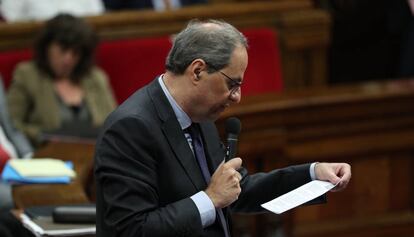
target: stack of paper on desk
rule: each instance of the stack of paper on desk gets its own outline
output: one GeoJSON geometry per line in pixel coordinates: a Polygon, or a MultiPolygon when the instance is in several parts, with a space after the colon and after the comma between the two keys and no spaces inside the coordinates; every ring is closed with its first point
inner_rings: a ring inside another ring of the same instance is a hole
{"type": "Polygon", "coordinates": [[[70,162],[64,162],[60,160],[47,158],[45,159],[13,159],[8,162],[5,167],[3,171],[2,176],[3,181],[14,183],[69,183],[71,179],[77,174],[73,170],[73,164],[70,162]]]}
{"type": "Polygon", "coordinates": [[[28,177],[51,177],[62,176],[75,177],[75,172],[71,169],[67,168],[65,164],[62,160],[47,158],[41,159],[11,159],[9,162],[11,167],[18,172],[21,176],[28,177]]]}

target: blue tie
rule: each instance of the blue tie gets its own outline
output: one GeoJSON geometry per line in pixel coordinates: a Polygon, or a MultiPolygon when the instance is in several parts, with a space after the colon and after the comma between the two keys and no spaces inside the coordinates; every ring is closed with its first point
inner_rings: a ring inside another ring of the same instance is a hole
{"type": "MultiPolygon", "coordinates": [[[[207,184],[209,184],[211,177],[211,175],[209,171],[202,141],[201,138],[198,126],[198,125],[194,123],[185,130],[190,134],[191,138],[191,142],[193,149],[194,155],[196,158],[199,165],[204,178],[207,184]]],[[[230,237],[229,231],[227,227],[226,221],[222,209],[216,209],[220,222],[224,230],[225,236],[226,237],[230,237]]]]}

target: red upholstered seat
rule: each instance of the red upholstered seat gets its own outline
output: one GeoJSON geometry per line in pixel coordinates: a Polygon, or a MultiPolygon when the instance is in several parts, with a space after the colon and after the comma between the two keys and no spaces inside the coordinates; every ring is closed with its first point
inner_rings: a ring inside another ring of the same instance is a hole
{"type": "MultiPolygon", "coordinates": [[[[154,79],[154,77],[165,71],[165,59],[171,46],[171,41],[169,36],[155,38],[144,38],[101,42],[97,50],[97,63],[108,75],[118,102],[122,102],[138,89],[154,79]]],[[[243,31],[249,42],[249,64],[245,75],[245,79],[242,89],[243,95],[251,95],[266,92],[278,92],[282,90],[283,86],[281,72],[280,58],[276,33],[270,29],[251,29],[243,31]]],[[[9,85],[15,65],[21,61],[30,59],[32,55],[31,51],[27,50],[15,50],[17,51],[0,52],[0,73],[4,78],[6,87],[9,85]]]]}
{"type": "Polygon", "coordinates": [[[267,92],[278,92],[282,91],[283,87],[280,56],[279,47],[278,48],[279,43],[277,39],[277,35],[275,31],[271,29],[264,28],[262,29],[258,29],[242,30],[248,40],[249,47],[248,51],[249,57],[249,61],[247,69],[244,76],[245,80],[242,87],[242,95],[252,95],[267,92]]]}
{"type": "Polygon", "coordinates": [[[12,51],[0,52],[0,73],[4,81],[4,84],[6,88],[8,87],[11,81],[13,72],[15,68],[16,64],[22,61],[28,60],[32,58],[32,54],[31,50],[25,49],[23,50],[18,50],[12,51]]]}
{"type": "MultiPolygon", "coordinates": [[[[162,37],[158,38],[140,39],[104,42],[100,45],[97,57],[98,63],[107,73],[110,76],[112,85],[119,102],[122,102],[136,90],[149,82],[165,70],[165,59],[171,46],[171,41],[169,37],[162,37]]],[[[277,92],[281,91],[283,87],[277,37],[276,33],[270,29],[251,29],[243,31],[249,41],[249,64],[245,76],[246,81],[243,86],[243,95],[249,95],[267,92],[277,92]]]]}
{"type": "Polygon", "coordinates": [[[165,59],[171,46],[171,42],[169,37],[161,37],[159,38],[137,39],[112,41],[104,42],[99,46],[97,54],[97,62],[105,71],[109,75],[114,92],[119,102],[122,102],[138,89],[154,79],[158,75],[164,72],[165,68],[165,59]]]}

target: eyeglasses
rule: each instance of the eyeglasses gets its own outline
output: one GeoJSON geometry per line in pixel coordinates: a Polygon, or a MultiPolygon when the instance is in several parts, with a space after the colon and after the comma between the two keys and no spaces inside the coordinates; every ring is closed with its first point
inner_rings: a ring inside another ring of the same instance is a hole
{"type": "Polygon", "coordinates": [[[230,95],[233,95],[241,88],[242,82],[238,80],[234,79],[227,75],[223,72],[220,70],[218,70],[214,67],[210,65],[209,65],[212,69],[218,72],[224,76],[224,77],[228,79],[226,82],[229,92],[230,90],[230,95]]]}

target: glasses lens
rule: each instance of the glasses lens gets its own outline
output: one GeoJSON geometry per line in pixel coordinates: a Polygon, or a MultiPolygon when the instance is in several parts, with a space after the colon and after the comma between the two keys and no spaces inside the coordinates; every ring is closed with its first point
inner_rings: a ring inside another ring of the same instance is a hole
{"type": "Polygon", "coordinates": [[[229,82],[227,83],[229,91],[233,92],[237,90],[239,88],[239,84],[234,81],[233,81],[229,79],[227,81],[229,82]]]}
{"type": "Polygon", "coordinates": [[[228,83],[226,83],[229,90],[233,92],[233,91],[238,89],[240,87],[241,83],[234,79],[233,79],[221,71],[219,71],[224,77],[225,75],[225,78],[227,82],[228,83]]]}

